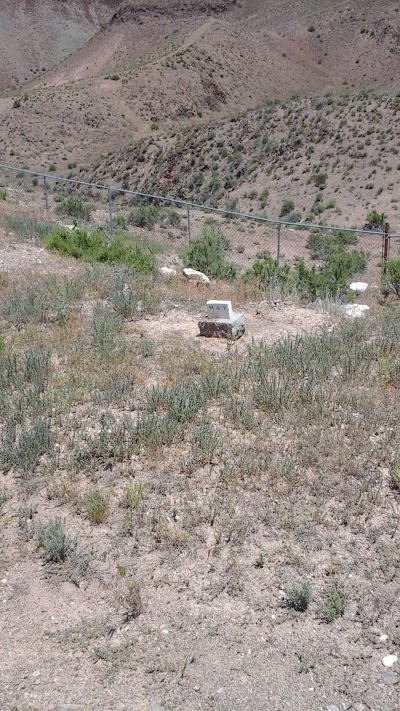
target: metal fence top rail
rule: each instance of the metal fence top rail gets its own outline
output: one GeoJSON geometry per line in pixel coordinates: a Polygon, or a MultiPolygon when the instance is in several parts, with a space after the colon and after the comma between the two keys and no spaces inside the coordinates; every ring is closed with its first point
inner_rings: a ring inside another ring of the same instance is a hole
{"type": "MultiPolygon", "coordinates": [[[[4,164],[0,164],[0,169],[10,170],[17,173],[21,173],[30,175],[47,180],[59,181],[80,186],[95,188],[107,191],[110,198],[113,193],[126,194],[153,200],[166,202],[188,208],[211,212],[237,218],[249,219],[278,226],[297,227],[310,230],[314,229],[328,231],[340,231],[358,234],[367,234],[377,236],[382,236],[383,230],[375,230],[337,226],[319,225],[321,224],[302,222],[292,222],[263,216],[250,213],[242,213],[238,212],[196,203],[171,196],[165,196],[130,190],[114,186],[87,182],[57,175],[53,173],[49,174],[4,164]]],[[[389,232],[387,236],[393,238],[400,238],[400,233],[395,233],[389,232]]]]}

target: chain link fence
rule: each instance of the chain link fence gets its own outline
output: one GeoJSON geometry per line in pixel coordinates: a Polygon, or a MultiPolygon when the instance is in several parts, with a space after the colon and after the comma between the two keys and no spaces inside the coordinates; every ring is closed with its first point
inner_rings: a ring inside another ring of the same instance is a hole
{"type": "Polygon", "coordinates": [[[280,263],[287,262],[293,264],[302,259],[308,265],[318,262],[318,254],[312,247],[315,233],[333,238],[338,229],[349,236],[349,243],[368,253],[369,257],[365,279],[370,282],[378,280],[382,257],[397,253],[400,242],[400,235],[381,229],[356,229],[334,225],[323,225],[303,223],[293,223],[260,215],[242,213],[196,204],[173,197],[148,194],[112,186],[95,184],[76,179],[59,176],[50,172],[46,174],[0,164],[0,185],[6,192],[6,199],[19,205],[21,209],[32,211],[48,221],[66,225],[79,224],[91,229],[102,228],[105,239],[112,240],[120,229],[130,233],[161,255],[177,254],[192,241],[202,236],[211,220],[227,239],[229,246],[227,258],[242,270],[251,267],[255,260],[267,252],[280,263]]]}

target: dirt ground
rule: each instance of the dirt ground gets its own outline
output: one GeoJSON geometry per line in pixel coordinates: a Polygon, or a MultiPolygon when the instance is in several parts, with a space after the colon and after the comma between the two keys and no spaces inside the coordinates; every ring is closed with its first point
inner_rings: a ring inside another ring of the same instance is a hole
{"type": "MultiPolygon", "coordinates": [[[[373,546],[380,518],[359,524],[355,556],[353,525],[328,528],[314,511],[315,520],[307,519],[308,492],[298,499],[305,519],[292,529],[288,510],[286,525],[279,530],[269,526],[269,518],[282,499],[268,500],[265,481],[254,488],[233,490],[229,501],[220,485],[221,463],[217,460],[188,476],[176,466],[179,453],[174,446],[160,459],[133,456],[128,465],[115,463],[109,470],[88,472],[81,481],[65,468],[42,461],[37,478],[27,484],[15,470],[1,472],[0,492],[7,492],[0,514],[0,708],[5,711],[46,710],[73,711],[190,711],[209,709],[224,711],[393,711],[399,710],[399,664],[388,670],[382,664],[383,657],[398,650],[400,627],[395,609],[398,604],[395,547],[398,533],[391,518],[384,527],[385,557],[378,563],[373,546]],[[307,614],[292,612],[284,605],[286,583],[301,574],[311,578],[317,598],[325,581],[339,571],[352,595],[345,615],[330,625],[323,624],[313,601],[307,614]],[[61,515],[75,544],[74,555],[62,565],[44,563],[31,532],[38,522],[61,515]],[[112,492],[108,519],[94,527],[80,507],[76,492],[98,481],[112,492]],[[122,532],[121,503],[127,480],[144,486],[148,492],[128,535],[122,532]],[[140,586],[142,615],[127,619],[124,613],[126,602],[125,571],[132,571],[140,586]],[[378,564],[383,568],[371,587],[367,573],[378,564]],[[188,541],[183,532],[190,519],[194,531],[188,541]],[[353,601],[365,594],[364,610],[353,601]]],[[[164,359],[171,359],[170,369],[178,369],[182,351],[194,362],[198,350],[225,358],[226,343],[197,338],[197,322],[202,301],[219,293],[184,285],[169,288],[161,313],[145,318],[128,327],[128,335],[151,338],[160,354],[158,367],[165,369],[164,359]]],[[[240,355],[254,339],[270,342],[335,324],[331,315],[289,304],[276,306],[248,301],[242,305],[248,331],[227,356],[240,355]]],[[[13,278],[35,278],[42,273],[75,274],[76,264],[55,257],[36,245],[18,242],[0,235],[0,265],[13,278]]],[[[269,441],[288,451],[284,429],[272,425],[239,440],[256,449],[269,441]]],[[[67,415],[81,427],[90,426],[91,412],[87,405],[75,405],[67,415]]],[[[387,476],[378,456],[375,466],[387,476]]],[[[149,368],[146,383],[158,371],[149,368]]]]}

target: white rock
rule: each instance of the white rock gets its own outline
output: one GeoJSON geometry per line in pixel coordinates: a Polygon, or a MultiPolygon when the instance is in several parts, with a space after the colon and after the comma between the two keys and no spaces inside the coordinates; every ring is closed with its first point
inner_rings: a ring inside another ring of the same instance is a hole
{"type": "Polygon", "coordinates": [[[384,634],[383,633],[380,637],[380,641],[383,642],[387,641],[388,639],[388,635],[384,634]]]}
{"type": "Polygon", "coordinates": [[[177,275],[177,271],[173,268],[165,267],[161,267],[159,270],[160,275],[164,277],[169,278],[177,275]]]}
{"type": "Polygon", "coordinates": [[[366,291],[368,287],[368,283],[360,282],[355,282],[350,284],[350,290],[361,293],[366,291]]]}
{"type": "Polygon", "coordinates": [[[391,654],[393,655],[388,655],[383,658],[382,661],[383,665],[388,668],[392,667],[396,662],[397,662],[398,658],[396,654],[391,654]]]}
{"type": "Polygon", "coordinates": [[[64,225],[65,229],[72,231],[75,230],[75,225],[73,225],[67,224],[69,225],[64,225]]]}
{"type": "Polygon", "coordinates": [[[187,279],[196,281],[201,283],[208,284],[210,283],[210,280],[208,276],[201,272],[190,268],[184,268],[183,273],[187,279]]]}
{"type": "Polygon", "coordinates": [[[361,304],[345,304],[341,307],[346,315],[353,318],[362,317],[364,313],[369,310],[369,306],[361,304]]]}

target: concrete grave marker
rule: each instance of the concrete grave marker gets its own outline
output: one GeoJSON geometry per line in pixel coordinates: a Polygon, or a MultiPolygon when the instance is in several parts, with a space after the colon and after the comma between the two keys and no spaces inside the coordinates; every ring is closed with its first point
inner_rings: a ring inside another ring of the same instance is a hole
{"type": "Polygon", "coordinates": [[[236,340],[244,334],[245,330],[244,318],[241,314],[233,312],[231,301],[211,300],[207,301],[207,319],[203,320],[199,322],[200,335],[207,337],[224,338],[232,340],[236,340]]]}
{"type": "Polygon", "coordinates": [[[207,303],[207,311],[209,319],[221,319],[233,320],[234,316],[231,302],[227,301],[209,300],[207,303]]]}

